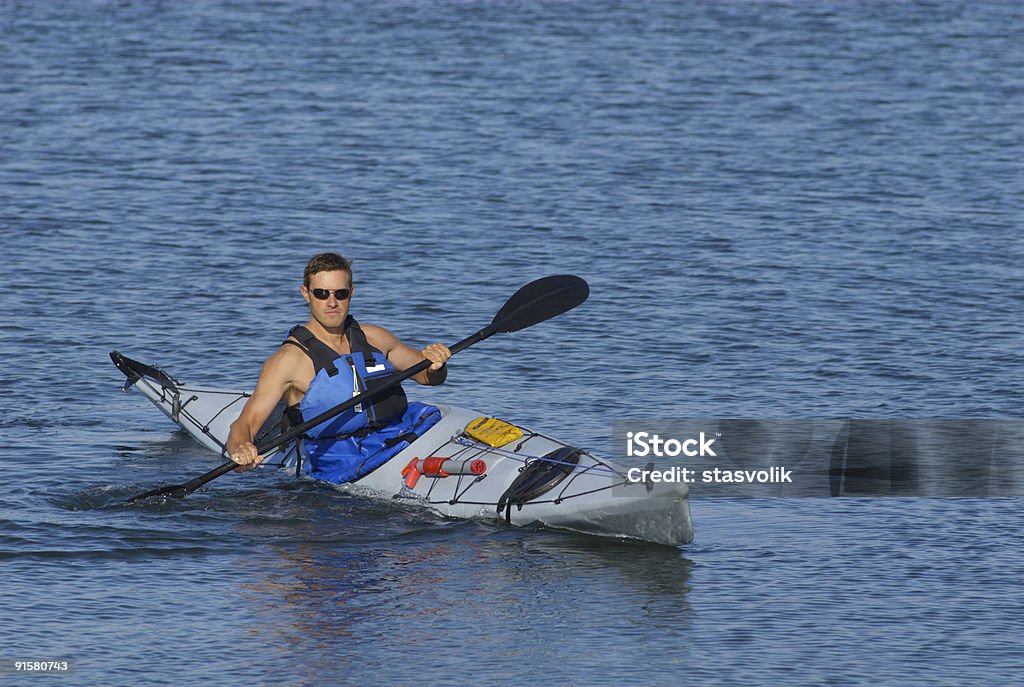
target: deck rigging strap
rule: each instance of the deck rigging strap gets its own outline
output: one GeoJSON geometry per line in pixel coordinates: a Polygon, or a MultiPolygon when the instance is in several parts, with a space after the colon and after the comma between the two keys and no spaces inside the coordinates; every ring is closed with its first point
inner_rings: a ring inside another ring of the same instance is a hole
{"type": "MultiPolygon", "coordinates": [[[[463,437],[456,436],[451,438],[450,443],[454,443],[464,447],[479,448],[483,451],[498,453],[525,463],[536,461],[559,462],[556,458],[549,457],[555,452],[540,456],[497,448],[484,447],[480,444],[463,437]]],[[[613,468],[603,461],[592,456],[597,463],[580,468],[587,471],[604,472],[625,478],[627,473],[613,468]]],[[[591,455],[581,448],[581,452],[591,455]]],[[[538,433],[533,436],[543,436],[538,433]]],[[[543,437],[555,441],[549,437],[543,437]]]]}

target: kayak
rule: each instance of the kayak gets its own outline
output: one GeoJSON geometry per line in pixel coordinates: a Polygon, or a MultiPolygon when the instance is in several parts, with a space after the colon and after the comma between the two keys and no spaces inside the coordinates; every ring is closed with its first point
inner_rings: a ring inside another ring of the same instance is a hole
{"type": "MultiPolygon", "coordinates": [[[[441,418],[390,460],[354,482],[331,486],[355,493],[421,507],[446,517],[502,522],[512,526],[540,525],[586,533],[676,546],[690,542],[693,536],[686,483],[631,482],[625,471],[583,449],[518,425],[455,406],[436,404],[441,418]]],[[[110,357],[127,378],[123,390],[140,392],[202,446],[223,456],[230,425],[237,418],[251,393],[247,391],[206,387],[184,383],[158,367],[140,363],[113,350],[110,357]]],[[[309,468],[293,444],[266,455],[267,461],[305,476],[309,468]]],[[[278,408],[256,439],[278,432],[282,405],[278,408]]]]}

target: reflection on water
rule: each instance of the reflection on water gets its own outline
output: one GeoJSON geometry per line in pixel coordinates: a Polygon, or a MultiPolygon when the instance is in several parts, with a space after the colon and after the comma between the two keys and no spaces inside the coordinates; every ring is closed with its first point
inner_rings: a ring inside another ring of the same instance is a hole
{"type": "Polygon", "coordinates": [[[314,542],[271,547],[269,557],[246,572],[243,599],[263,610],[259,629],[269,645],[302,651],[307,663],[316,655],[334,670],[340,660],[357,660],[361,645],[367,638],[395,632],[403,633],[402,642],[411,651],[435,651],[439,638],[446,634],[489,644],[505,644],[510,633],[572,633],[576,638],[558,637],[560,642],[601,640],[594,628],[610,625],[599,617],[605,610],[629,608],[630,625],[672,622],[676,625],[692,612],[687,601],[692,564],[679,550],[540,530],[528,531],[496,530],[477,523],[460,523],[374,547],[333,547],[314,542]]]}

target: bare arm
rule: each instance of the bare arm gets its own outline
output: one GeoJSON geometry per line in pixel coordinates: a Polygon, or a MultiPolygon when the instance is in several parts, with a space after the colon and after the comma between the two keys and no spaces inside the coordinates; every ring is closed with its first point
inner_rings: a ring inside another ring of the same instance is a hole
{"type": "Polygon", "coordinates": [[[297,366],[302,364],[302,353],[295,346],[283,346],[267,360],[263,367],[254,392],[245,405],[239,417],[231,426],[228,437],[227,450],[230,458],[241,465],[250,466],[261,463],[264,457],[259,455],[252,440],[296,379],[297,366]]]}
{"type": "Polygon", "coordinates": [[[393,334],[384,328],[372,325],[363,325],[362,327],[369,343],[383,352],[395,368],[402,372],[426,359],[433,362],[428,369],[414,375],[412,379],[421,384],[428,385],[438,385],[444,382],[447,376],[446,362],[452,356],[447,346],[439,343],[431,344],[420,351],[402,342],[393,334]]]}

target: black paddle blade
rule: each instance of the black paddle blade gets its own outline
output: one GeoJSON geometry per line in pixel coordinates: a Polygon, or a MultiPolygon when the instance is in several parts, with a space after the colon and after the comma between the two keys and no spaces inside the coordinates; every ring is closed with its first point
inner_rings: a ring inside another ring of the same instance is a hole
{"type": "Polygon", "coordinates": [[[160,488],[141,494],[130,499],[126,502],[131,503],[153,497],[159,497],[184,498],[210,481],[239,467],[236,463],[230,460],[201,476],[179,485],[173,485],[160,488]]]}
{"type": "Polygon", "coordinates": [[[140,494],[127,500],[127,503],[131,504],[143,500],[155,497],[160,497],[183,498],[189,493],[182,485],[174,485],[176,486],[163,487],[140,494]]]}
{"type": "Polygon", "coordinates": [[[520,288],[505,304],[494,317],[490,326],[496,332],[514,332],[544,321],[568,311],[583,303],[589,297],[589,286],[584,279],[573,275],[554,275],[535,280],[520,288]]]}

